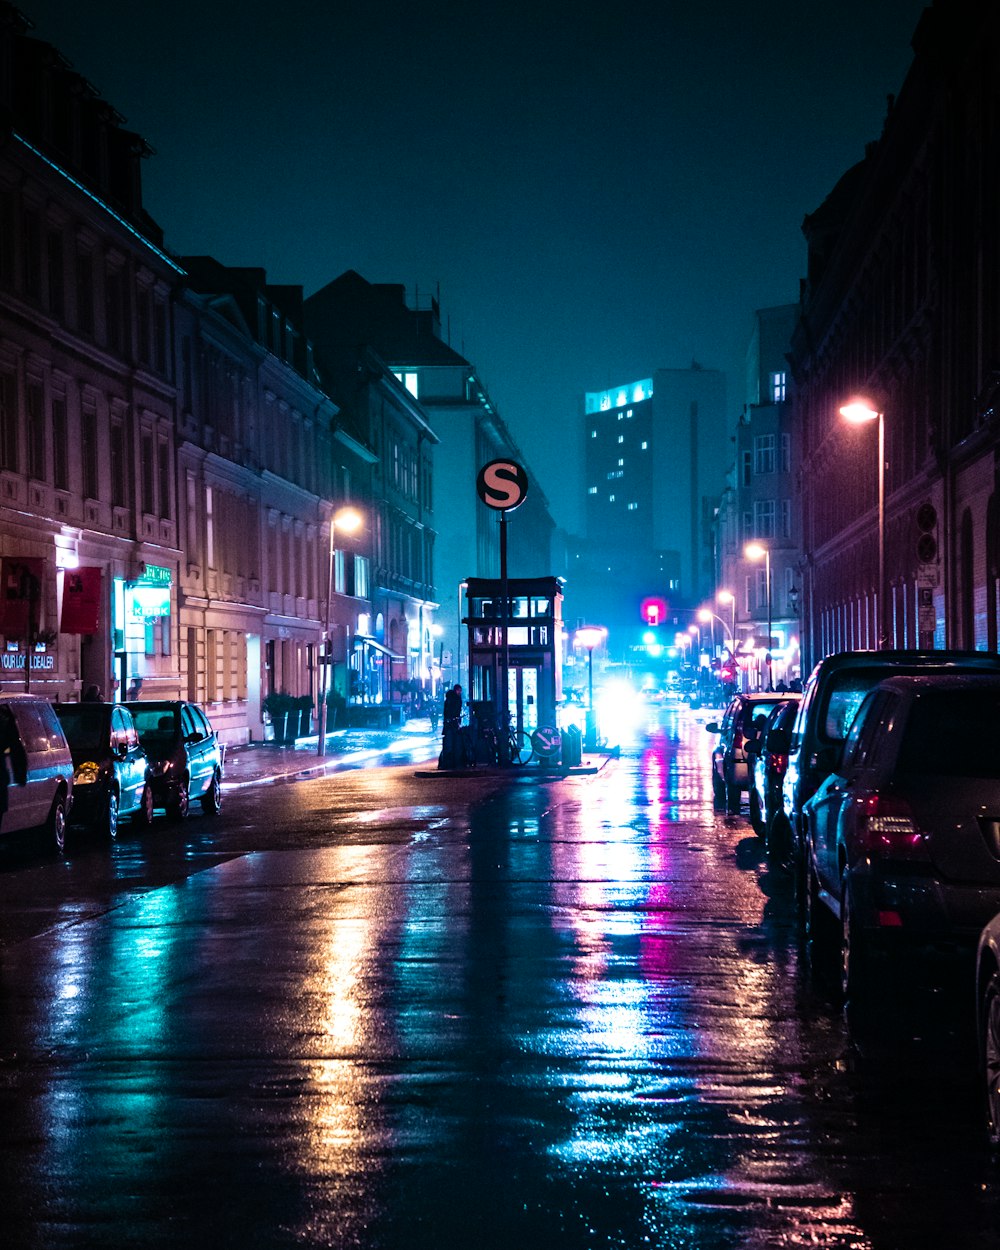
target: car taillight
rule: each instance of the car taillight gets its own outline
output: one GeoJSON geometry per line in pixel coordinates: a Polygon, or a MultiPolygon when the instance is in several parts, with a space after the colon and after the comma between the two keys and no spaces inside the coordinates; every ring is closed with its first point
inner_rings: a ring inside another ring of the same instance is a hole
{"type": "Polygon", "coordinates": [[[872,855],[899,858],[922,859],[928,858],[926,839],[915,821],[909,804],[899,796],[883,794],[872,794],[864,800],[858,822],[858,832],[861,846],[872,855]]]}
{"type": "Polygon", "coordinates": [[[733,746],[735,750],[739,750],[743,748],[744,744],[744,736],[741,730],[737,729],[734,733],[733,746]]]}
{"type": "Polygon", "coordinates": [[[768,767],[773,774],[779,776],[783,776],[787,768],[788,758],[788,754],[769,753],[768,758],[768,767]]]}

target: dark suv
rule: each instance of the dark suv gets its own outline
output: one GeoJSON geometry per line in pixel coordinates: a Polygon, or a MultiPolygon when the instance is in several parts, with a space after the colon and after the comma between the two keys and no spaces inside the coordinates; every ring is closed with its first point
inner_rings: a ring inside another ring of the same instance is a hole
{"type": "Polygon", "coordinates": [[[199,799],[206,814],[216,814],[221,810],[222,800],[221,786],[224,767],[224,747],[220,744],[208,718],[199,705],[185,701],[139,700],[126,704],[134,718],[142,746],[149,757],[154,804],[176,819],[187,817],[191,799],[199,799]]]}
{"type": "Polygon", "coordinates": [[[147,757],[141,745],[131,713],[124,707],[102,702],[68,702],[55,704],[54,709],[67,739],[74,766],[73,802],[69,824],[85,826],[111,839],[117,837],[119,818],[130,816],[140,825],[149,826],[153,816],[153,797],[147,757]]]}
{"type": "Polygon", "coordinates": [[[928,651],[883,650],[837,652],[819,661],[807,681],[791,735],[788,761],[782,789],[782,802],[766,833],[769,853],[804,870],[805,860],[801,808],[838,764],[844,741],[865,694],[881,681],[894,675],[918,675],[926,673],[959,673],[1000,674],[1000,657],[993,653],[950,650],[928,651]]]}
{"type": "Polygon", "coordinates": [[[780,692],[737,693],[726,708],[721,725],[713,721],[706,724],[706,730],[721,737],[712,752],[712,775],[713,797],[717,805],[725,804],[728,811],[738,813],[743,792],[748,790],[750,782],[750,767],[746,747],[757,717],[765,717],[787,697],[780,692]]]}

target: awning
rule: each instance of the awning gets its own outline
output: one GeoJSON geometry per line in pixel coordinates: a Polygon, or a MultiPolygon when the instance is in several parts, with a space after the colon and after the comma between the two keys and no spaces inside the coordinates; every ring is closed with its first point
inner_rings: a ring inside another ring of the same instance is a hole
{"type": "Polygon", "coordinates": [[[374,650],[388,657],[393,661],[401,662],[405,661],[405,656],[395,654],[388,648],[376,640],[367,636],[355,635],[354,642],[354,646],[374,650]]]}

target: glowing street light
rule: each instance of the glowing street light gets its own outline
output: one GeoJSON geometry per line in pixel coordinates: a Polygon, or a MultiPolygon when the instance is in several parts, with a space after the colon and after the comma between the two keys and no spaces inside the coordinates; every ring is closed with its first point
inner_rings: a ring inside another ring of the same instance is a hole
{"type": "Polygon", "coordinates": [[[605,627],[585,625],[575,631],[574,640],[576,645],[585,648],[588,653],[588,707],[586,717],[586,734],[585,749],[592,751],[597,750],[597,725],[594,704],[593,679],[593,650],[602,643],[608,633],[605,627]]]}
{"type": "Polygon", "coordinates": [[[767,639],[765,657],[765,662],[767,669],[767,691],[773,690],[771,649],[772,643],[772,603],[770,549],[765,545],[758,542],[754,542],[746,545],[743,552],[747,558],[753,560],[764,559],[765,564],[767,622],[767,639]]]}
{"type": "Polygon", "coordinates": [[[731,612],[731,638],[734,650],[735,648],[736,601],[736,595],[727,589],[718,589],[716,596],[717,603],[730,606],[731,612]]]}
{"type": "Polygon", "coordinates": [[[331,617],[334,588],[334,566],[336,533],[338,526],[343,533],[354,533],[362,526],[363,518],[355,508],[345,507],[331,515],[329,531],[328,566],[328,581],[325,612],[324,645],[324,674],[321,686],[321,696],[319,710],[318,743],[318,754],[324,757],[327,719],[327,703],[332,680],[331,637],[331,617]]]}
{"type": "Polygon", "coordinates": [[[885,557],[884,547],[885,533],[885,444],[884,413],[875,409],[866,399],[857,398],[839,408],[841,417],[853,424],[864,424],[877,420],[878,430],[878,602],[877,608],[878,646],[881,650],[887,646],[886,612],[885,557]]]}

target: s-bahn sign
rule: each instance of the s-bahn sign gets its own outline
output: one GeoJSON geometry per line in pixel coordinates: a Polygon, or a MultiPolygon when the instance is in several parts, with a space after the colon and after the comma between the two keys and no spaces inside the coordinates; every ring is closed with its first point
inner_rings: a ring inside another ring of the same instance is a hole
{"type": "Polygon", "coordinates": [[[510,460],[497,459],[483,466],[477,476],[476,488],[479,497],[486,506],[499,511],[511,511],[520,505],[525,499],[528,488],[528,479],[527,474],[522,466],[510,460]]]}

